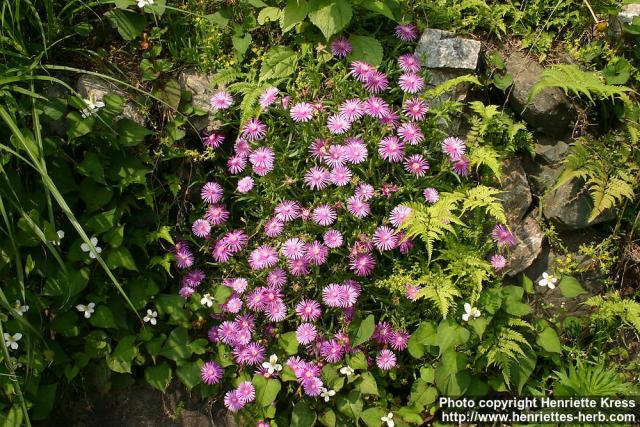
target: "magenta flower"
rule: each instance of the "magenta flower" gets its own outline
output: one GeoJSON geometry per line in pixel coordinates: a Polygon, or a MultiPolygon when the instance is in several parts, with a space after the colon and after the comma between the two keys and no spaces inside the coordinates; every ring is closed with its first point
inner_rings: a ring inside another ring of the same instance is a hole
{"type": "Polygon", "coordinates": [[[399,79],[399,85],[402,90],[407,93],[414,94],[420,92],[424,88],[425,84],[424,79],[420,76],[414,73],[406,73],[401,75],[399,79]]]}
{"type": "Polygon", "coordinates": [[[208,182],[201,188],[201,199],[205,202],[211,204],[215,204],[222,200],[223,193],[223,189],[221,185],[215,182],[208,182]]]}
{"type": "Polygon", "coordinates": [[[273,304],[269,305],[266,309],[265,313],[269,321],[274,322],[279,322],[285,319],[287,314],[287,309],[285,303],[280,301],[273,304]]]}
{"type": "Polygon", "coordinates": [[[323,152],[321,156],[322,160],[328,165],[332,167],[343,166],[346,160],[345,153],[346,147],[339,145],[332,145],[328,147],[325,145],[322,150],[323,152]]]}
{"type": "Polygon", "coordinates": [[[469,174],[469,168],[470,162],[468,158],[464,156],[459,159],[453,162],[452,167],[453,172],[461,176],[468,176],[469,174]]]}
{"type": "Polygon", "coordinates": [[[325,360],[330,363],[336,363],[341,360],[344,354],[344,348],[337,340],[333,339],[332,340],[326,341],[321,344],[320,353],[325,360]]]}
{"type": "Polygon", "coordinates": [[[342,286],[337,284],[330,284],[324,288],[322,292],[322,297],[324,304],[330,307],[345,307],[345,299],[344,290],[342,286]]]}
{"type": "Polygon", "coordinates": [[[497,245],[501,247],[511,247],[516,244],[516,240],[514,235],[502,224],[497,224],[493,229],[491,234],[492,238],[497,245]]]}
{"type": "Polygon", "coordinates": [[[357,218],[363,218],[367,216],[370,212],[370,205],[357,196],[351,196],[347,201],[347,208],[350,213],[357,218]]]}
{"type": "Polygon", "coordinates": [[[330,173],[330,181],[335,185],[340,187],[347,185],[350,181],[352,177],[352,173],[350,169],[344,166],[335,166],[330,173]]]}
{"type": "Polygon", "coordinates": [[[406,331],[402,330],[397,331],[393,332],[389,342],[392,348],[395,350],[401,351],[406,349],[408,345],[408,341],[410,336],[406,331]]]}
{"type": "Polygon", "coordinates": [[[405,101],[403,109],[404,113],[412,120],[417,121],[422,121],[426,116],[426,115],[429,110],[428,104],[423,100],[419,98],[412,98],[405,101]]]}
{"type": "Polygon", "coordinates": [[[339,134],[337,135],[343,134],[348,131],[351,127],[351,121],[347,117],[340,114],[336,114],[329,117],[327,123],[327,127],[330,133],[335,134],[339,134]]]}
{"type": "Polygon", "coordinates": [[[376,326],[372,339],[377,342],[381,344],[385,344],[389,343],[391,338],[393,334],[393,330],[390,324],[386,322],[379,322],[376,326]]]}
{"type": "Polygon", "coordinates": [[[310,244],[306,245],[305,258],[306,261],[313,265],[321,265],[325,263],[328,256],[328,248],[323,244],[318,241],[315,241],[310,244]]]}
{"type": "Polygon", "coordinates": [[[262,139],[266,134],[267,128],[265,124],[257,118],[253,118],[248,121],[242,128],[241,132],[241,136],[245,138],[249,141],[256,141],[262,139]]]}
{"type": "Polygon", "coordinates": [[[326,246],[330,248],[336,248],[340,247],[343,243],[343,237],[339,230],[329,230],[323,235],[323,240],[326,246]]]}
{"type": "Polygon", "coordinates": [[[236,388],[236,393],[240,401],[244,404],[251,402],[255,400],[255,389],[253,385],[250,381],[244,381],[236,388]]]}
{"type": "Polygon", "coordinates": [[[362,117],[364,113],[364,109],[363,102],[359,99],[348,99],[343,102],[340,106],[339,111],[341,115],[351,122],[352,122],[362,117]]]}
{"type": "Polygon", "coordinates": [[[278,219],[284,222],[291,221],[300,217],[301,212],[300,207],[298,203],[294,201],[285,200],[277,205],[274,210],[275,216],[278,219]]]}
{"type": "Polygon", "coordinates": [[[406,284],[405,286],[405,290],[406,296],[409,300],[414,301],[418,298],[418,294],[419,292],[422,288],[419,286],[410,284],[406,284]]]}
{"type": "Polygon", "coordinates": [[[223,263],[228,261],[232,258],[233,253],[227,245],[222,241],[217,241],[212,250],[212,254],[214,261],[223,263]]]}
{"type": "Polygon", "coordinates": [[[248,237],[243,230],[233,230],[224,235],[222,242],[228,246],[230,250],[234,252],[238,252],[244,248],[248,241],[248,237]]]}
{"type": "Polygon", "coordinates": [[[420,71],[421,67],[421,62],[418,56],[414,54],[407,53],[402,55],[398,59],[398,63],[403,72],[407,72],[416,73],[420,71]]]}
{"type": "Polygon", "coordinates": [[[499,254],[494,254],[490,259],[492,267],[494,268],[494,270],[498,271],[504,268],[506,265],[507,260],[506,259],[503,255],[499,254]]]}
{"type": "Polygon", "coordinates": [[[373,186],[369,184],[365,183],[362,183],[357,186],[354,195],[362,199],[363,201],[367,201],[371,199],[374,195],[375,194],[375,190],[373,186]]]}
{"type": "Polygon", "coordinates": [[[176,265],[177,267],[182,269],[192,267],[194,260],[193,254],[189,250],[185,248],[184,250],[176,251],[175,255],[176,265]]]}
{"type": "Polygon", "coordinates": [[[252,152],[249,156],[249,161],[253,166],[262,167],[272,167],[274,162],[275,156],[273,149],[269,147],[259,147],[252,152]]]}
{"type": "Polygon", "coordinates": [[[350,74],[354,76],[357,80],[361,82],[365,82],[370,72],[375,71],[375,68],[371,65],[365,62],[361,61],[353,61],[350,66],[350,74]]]}
{"type": "Polygon", "coordinates": [[[389,218],[392,225],[398,227],[408,219],[412,211],[412,209],[403,205],[398,205],[392,210],[389,218]]]}
{"type": "Polygon", "coordinates": [[[203,271],[199,269],[194,269],[194,270],[187,272],[184,276],[182,280],[182,286],[187,287],[195,288],[199,286],[204,279],[205,275],[203,271]]]}
{"type": "Polygon", "coordinates": [[[380,351],[380,352],[376,358],[376,364],[380,369],[385,370],[390,370],[396,366],[396,356],[391,350],[385,349],[380,351]]]}
{"type": "Polygon", "coordinates": [[[207,220],[201,219],[197,219],[192,225],[192,231],[195,236],[202,238],[208,237],[211,230],[211,226],[207,220]]]}
{"type": "Polygon", "coordinates": [[[303,258],[306,244],[305,242],[298,238],[290,238],[285,241],[282,246],[281,250],[284,257],[291,260],[295,260],[303,258]]]}
{"type": "Polygon", "coordinates": [[[284,223],[277,218],[273,218],[265,223],[264,230],[265,234],[269,237],[276,237],[281,234],[284,229],[284,223]]]}
{"type": "Polygon", "coordinates": [[[309,148],[309,152],[312,157],[318,159],[325,159],[329,148],[329,141],[321,138],[316,138],[311,144],[309,148]]]}
{"type": "Polygon", "coordinates": [[[259,365],[264,361],[265,357],[265,348],[261,345],[257,343],[253,342],[244,347],[244,359],[246,364],[251,365],[259,365]]]}
{"type": "Polygon", "coordinates": [[[315,340],[317,333],[315,326],[309,323],[303,323],[297,328],[296,333],[296,337],[299,343],[304,345],[309,344],[315,340]]]}
{"type": "Polygon", "coordinates": [[[236,141],[234,145],[234,151],[236,155],[245,158],[250,154],[250,147],[248,141],[247,142],[245,138],[239,137],[236,141]]]}
{"type": "Polygon", "coordinates": [[[364,103],[364,110],[365,114],[375,118],[382,118],[388,115],[391,111],[389,106],[386,101],[378,97],[372,96],[367,99],[364,103]]]}
{"type": "Polygon", "coordinates": [[[255,270],[267,268],[271,267],[276,264],[278,259],[277,252],[272,246],[263,245],[253,250],[250,255],[249,262],[251,268],[255,270]]]}
{"type": "Polygon", "coordinates": [[[320,305],[317,301],[313,300],[301,300],[296,306],[295,310],[297,315],[301,317],[304,321],[313,321],[319,318],[321,314],[321,310],[320,305]]]}
{"type": "Polygon", "coordinates": [[[312,104],[306,102],[302,102],[292,106],[290,110],[290,115],[294,121],[299,122],[307,122],[313,118],[314,108],[312,104]]]}
{"type": "Polygon", "coordinates": [[[302,382],[303,388],[304,393],[308,396],[314,397],[320,395],[323,387],[323,383],[321,379],[317,377],[310,377],[312,378],[306,379],[302,382]]]}
{"type": "Polygon", "coordinates": [[[211,106],[213,110],[220,110],[229,108],[233,104],[233,99],[231,95],[227,92],[222,90],[216,93],[212,96],[210,100],[211,106]]]}
{"type": "Polygon", "coordinates": [[[379,144],[378,153],[382,159],[391,162],[400,162],[404,157],[404,144],[400,141],[398,137],[393,136],[389,136],[382,139],[379,144]]]}
{"type": "Polygon", "coordinates": [[[312,212],[312,218],[314,222],[320,225],[324,226],[328,226],[334,223],[337,217],[336,211],[327,204],[316,207],[312,212]]]}
{"type": "Polygon", "coordinates": [[[289,272],[293,275],[298,277],[306,275],[310,273],[309,263],[305,258],[295,260],[291,259],[288,262],[289,272]]]}
{"type": "Polygon", "coordinates": [[[304,181],[307,186],[313,190],[320,190],[326,188],[330,181],[330,174],[325,168],[321,167],[313,167],[305,174],[304,181]]]}
{"type": "Polygon", "coordinates": [[[379,226],[375,231],[372,237],[372,240],[376,248],[381,251],[385,251],[394,249],[397,245],[398,241],[395,232],[392,228],[385,226],[379,226]]]}
{"type": "Polygon", "coordinates": [[[401,24],[395,27],[395,34],[400,40],[405,41],[415,41],[417,38],[417,29],[416,25],[411,23],[401,24]]]}
{"type": "Polygon", "coordinates": [[[247,163],[245,157],[237,155],[230,157],[227,161],[227,167],[230,173],[235,174],[241,173],[245,168],[247,163]]]}
{"type": "Polygon", "coordinates": [[[223,281],[223,285],[231,287],[236,293],[241,294],[245,291],[248,286],[248,282],[247,279],[241,278],[233,278],[229,279],[224,279],[223,281]]]}
{"type": "Polygon", "coordinates": [[[224,399],[224,404],[227,409],[232,412],[236,412],[243,408],[244,404],[241,400],[236,391],[237,390],[230,390],[225,394],[224,399]]]}
{"type": "Polygon", "coordinates": [[[387,89],[389,84],[387,76],[382,71],[372,70],[365,76],[364,85],[367,90],[372,93],[377,94],[387,89]]]}
{"type": "Polygon", "coordinates": [[[219,225],[225,222],[229,217],[229,213],[223,205],[210,205],[205,212],[204,217],[211,225],[219,225]]]}
{"type": "Polygon", "coordinates": [[[384,126],[390,127],[390,128],[394,129],[398,126],[399,122],[399,118],[398,114],[394,111],[390,110],[387,114],[383,115],[383,117],[379,118],[379,122],[384,126]]]}
{"type": "Polygon", "coordinates": [[[397,132],[398,135],[402,140],[410,145],[417,145],[424,141],[424,135],[417,124],[413,122],[404,123],[398,127],[397,132]]]}
{"type": "Polygon", "coordinates": [[[242,178],[238,181],[237,188],[238,192],[243,194],[248,193],[252,189],[254,185],[254,179],[248,176],[242,178]]]}
{"type": "Polygon", "coordinates": [[[381,192],[384,196],[389,197],[394,193],[398,191],[398,187],[396,184],[384,183],[381,188],[381,192]]]}
{"type": "Polygon", "coordinates": [[[405,170],[410,173],[419,177],[424,176],[430,167],[429,163],[421,154],[415,154],[405,159],[404,164],[405,170]]]}
{"type": "Polygon", "coordinates": [[[271,105],[272,105],[279,93],[278,89],[274,87],[269,87],[262,93],[259,99],[259,105],[263,108],[267,108],[271,105]]]}
{"type": "Polygon", "coordinates": [[[287,280],[287,276],[286,271],[281,268],[276,268],[269,272],[267,276],[267,282],[269,286],[276,287],[280,287],[286,284],[287,280]]]}
{"type": "Polygon", "coordinates": [[[351,43],[344,37],[338,37],[332,42],[330,47],[332,52],[334,56],[341,58],[345,58],[349,54],[351,53],[353,49],[351,43]]]}
{"type": "Polygon", "coordinates": [[[361,139],[353,138],[345,147],[344,152],[344,156],[347,161],[353,164],[357,164],[361,163],[367,159],[368,153],[366,146],[361,139]]]}
{"type": "Polygon", "coordinates": [[[361,253],[363,254],[358,254],[350,258],[350,269],[358,276],[368,276],[372,273],[375,268],[375,259],[372,254],[368,253],[361,253]]]}
{"type": "Polygon", "coordinates": [[[435,188],[429,187],[423,191],[423,195],[426,201],[432,204],[437,202],[439,199],[439,193],[435,188]]]}
{"type": "Polygon", "coordinates": [[[204,135],[202,139],[203,145],[207,147],[213,148],[217,148],[223,143],[225,139],[224,135],[214,131],[212,132],[204,135]]]}
{"type": "Polygon", "coordinates": [[[226,312],[227,311],[231,313],[238,313],[242,307],[243,303],[241,299],[238,296],[232,295],[227,301],[224,305],[225,305],[226,312]]]}
{"type": "Polygon", "coordinates": [[[448,155],[451,161],[455,161],[461,159],[465,153],[466,147],[465,142],[459,138],[455,137],[448,137],[443,140],[441,144],[442,150],[444,153],[448,155]]]}
{"type": "Polygon", "coordinates": [[[210,385],[217,384],[221,379],[223,375],[223,371],[221,367],[217,363],[213,361],[207,361],[201,368],[201,378],[204,383],[210,385]]]}

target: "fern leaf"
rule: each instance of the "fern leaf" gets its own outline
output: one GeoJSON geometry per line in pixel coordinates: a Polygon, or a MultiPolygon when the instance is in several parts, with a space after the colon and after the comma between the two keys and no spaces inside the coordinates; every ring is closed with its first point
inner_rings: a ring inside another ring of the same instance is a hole
{"type": "Polygon", "coordinates": [[[225,69],[220,71],[214,75],[211,81],[211,85],[216,86],[223,85],[227,85],[232,82],[237,80],[245,76],[245,73],[243,73],[231,68],[225,69]]]}
{"type": "Polygon", "coordinates": [[[470,150],[468,157],[471,165],[469,166],[479,168],[482,164],[488,167],[499,180],[501,177],[501,170],[498,152],[491,147],[483,146],[479,147],[475,147],[470,150]]]}
{"type": "Polygon", "coordinates": [[[634,197],[634,191],[633,182],[619,177],[610,177],[606,176],[601,181],[594,178],[589,180],[587,184],[589,185],[590,194],[593,200],[594,205],[588,221],[593,221],[603,212],[608,209],[612,208],[619,202],[626,198],[633,201],[634,197]]]}
{"type": "Polygon", "coordinates": [[[419,298],[425,298],[433,302],[440,312],[443,318],[446,318],[453,303],[454,297],[460,297],[461,295],[459,291],[451,281],[451,280],[444,276],[440,276],[438,281],[433,281],[419,292],[417,296],[419,298]]]}
{"type": "Polygon", "coordinates": [[[438,97],[454,88],[459,84],[464,83],[469,83],[482,86],[482,83],[475,76],[471,75],[464,75],[446,81],[435,87],[426,91],[425,96],[429,98],[434,98],[438,97]]]}

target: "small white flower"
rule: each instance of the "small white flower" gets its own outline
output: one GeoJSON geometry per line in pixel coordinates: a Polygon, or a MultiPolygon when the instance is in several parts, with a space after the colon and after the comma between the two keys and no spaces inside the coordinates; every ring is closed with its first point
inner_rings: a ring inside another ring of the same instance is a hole
{"type": "Polygon", "coordinates": [[[142,9],[143,8],[148,5],[152,5],[154,4],[154,0],[138,0],[137,3],[138,7],[142,9]]]}
{"type": "Polygon", "coordinates": [[[214,302],[214,298],[211,297],[210,294],[206,293],[207,294],[204,294],[200,301],[202,305],[211,308],[214,302]]]}
{"type": "Polygon", "coordinates": [[[157,311],[154,311],[148,308],[147,313],[147,314],[143,319],[144,322],[149,323],[152,325],[156,325],[157,323],[157,319],[156,319],[158,314],[157,311]]]}
{"type": "Polygon", "coordinates": [[[53,245],[59,246],[61,242],[61,241],[65,236],[65,232],[62,230],[58,230],[57,233],[58,238],[59,239],[50,241],[53,245]]]}
{"type": "Polygon", "coordinates": [[[558,280],[554,275],[551,275],[546,272],[545,271],[542,275],[542,279],[539,280],[538,285],[540,286],[547,287],[550,289],[554,289],[558,280]]]}
{"type": "Polygon", "coordinates": [[[14,308],[18,313],[21,316],[29,310],[29,305],[21,305],[20,301],[18,300],[17,299],[14,305],[14,308]]]}
{"type": "Polygon", "coordinates": [[[97,110],[104,107],[105,103],[100,100],[96,100],[95,95],[91,93],[89,99],[82,99],[86,106],[86,108],[81,111],[82,116],[86,118],[87,117],[94,114],[97,110]]]}
{"type": "Polygon", "coordinates": [[[395,426],[395,422],[393,420],[393,414],[394,413],[390,412],[385,416],[381,417],[381,421],[384,423],[385,421],[388,427],[393,427],[395,426]]]}
{"type": "Polygon", "coordinates": [[[470,303],[465,303],[464,306],[465,312],[462,316],[462,320],[467,322],[469,321],[471,317],[478,318],[481,314],[481,312],[476,307],[472,307],[470,303]]]}
{"type": "Polygon", "coordinates": [[[328,389],[322,386],[320,396],[324,398],[325,402],[329,402],[330,398],[334,396],[335,396],[336,393],[335,390],[328,389]]]}
{"type": "Polygon", "coordinates": [[[94,312],[95,310],[95,303],[91,302],[88,305],[80,304],[77,305],[76,308],[79,312],[84,313],[84,317],[88,319],[89,319],[94,312]]]}
{"type": "Polygon", "coordinates": [[[355,372],[349,365],[342,367],[339,372],[344,375],[346,376],[350,376],[354,374],[355,372]]]}
{"type": "Polygon", "coordinates": [[[263,362],[262,365],[263,368],[267,369],[267,372],[271,375],[282,370],[283,369],[282,365],[277,363],[278,359],[277,355],[273,354],[269,357],[269,362],[263,362]]]}
{"type": "Polygon", "coordinates": [[[13,350],[17,350],[19,346],[18,343],[22,337],[22,334],[18,332],[12,335],[8,333],[5,332],[3,335],[4,338],[5,346],[13,350]]]}
{"type": "Polygon", "coordinates": [[[96,255],[91,251],[91,247],[93,247],[94,248],[96,253],[100,254],[102,252],[102,248],[98,246],[98,239],[95,237],[91,237],[90,241],[91,245],[84,243],[81,244],[81,250],[84,252],[88,252],[90,257],[90,258],[95,259],[96,255]]]}

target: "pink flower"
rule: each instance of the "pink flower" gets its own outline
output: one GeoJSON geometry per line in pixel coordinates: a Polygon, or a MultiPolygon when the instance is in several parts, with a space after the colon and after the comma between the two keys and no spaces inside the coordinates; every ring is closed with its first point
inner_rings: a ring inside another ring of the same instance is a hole
{"type": "Polygon", "coordinates": [[[223,193],[223,189],[221,185],[215,182],[208,182],[201,188],[201,199],[205,202],[211,204],[215,204],[222,200],[223,193]]]}
{"type": "Polygon", "coordinates": [[[417,29],[416,25],[411,23],[401,24],[395,27],[395,34],[400,40],[405,41],[415,41],[417,38],[417,29]]]}
{"type": "Polygon", "coordinates": [[[330,133],[335,134],[342,134],[348,131],[351,127],[351,121],[347,117],[340,114],[336,114],[329,117],[327,123],[327,127],[330,133]]]}
{"type": "Polygon", "coordinates": [[[281,268],[276,268],[268,273],[267,278],[267,283],[271,286],[276,287],[280,287],[287,283],[287,276],[285,271],[281,268]]]}
{"type": "Polygon", "coordinates": [[[309,323],[303,323],[297,328],[296,333],[296,337],[299,343],[304,345],[309,344],[314,341],[317,335],[316,329],[314,325],[309,323]]]}
{"type": "Polygon", "coordinates": [[[223,205],[210,205],[205,212],[204,217],[211,225],[219,225],[226,221],[229,217],[229,213],[223,205]]]}
{"type": "Polygon", "coordinates": [[[454,161],[452,165],[452,169],[455,174],[462,176],[468,176],[469,174],[469,166],[470,162],[468,158],[464,156],[463,156],[459,159],[454,161]]]}
{"type": "Polygon", "coordinates": [[[310,270],[309,263],[306,259],[302,258],[303,259],[295,259],[297,260],[290,259],[288,262],[288,266],[290,273],[294,276],[303,276],[309,274],[310,270]]]}
{"type": "Polygon", "coordinates": [[[343,242],[343,237],[341,233],[337,230],[329,230],[323,235],[323,240],[326,246],[330,248],[336,248],[341,246],[343,242]]]}
{"type": "Polygon", "coordinates": [[[219,240],[214,246],[212,251],[212,255],[215,261],[223,263],[229,261],[233,253],[225,243],[219,240]]]}
{"type": "Polygon", "coordinates": [[[347,161],[353,164],[357,164],[361,163],[366,160],[368,153],[366,145],[359,139],[355,138],[347,141],[344,151],[344,156],[347,161]]]}
{"type": "Polygon", "coordinates": [[[325,226],[330,225],[334,223],[337,217],[335,210],[328,205],[325,204],[317,207],[313,210],[312,215],[313,221],[320,225],[325,226]]]}
{"type": "Polygon", "coordinates": [[[334,56],[341,58],[345,57],[352,52],[352,46],[350,42],[344,37],[337,37],[331,44],[331,50],[334,56]]]}
{"type": "Polygon", "coordinates": [[[399,351],[405,350],[407,348],[410,335],[406,331],[402,330],[397,331],[393,332],[390,338],[389,342],[392,348],[399,351]]]}
{"type": "Polygon", "coordinates": [[[325,163],[332,167],[343,166],[345,161],[345,147],[341,145],[332,145],[327,148],[325,153],[323,153],[322,158],[325,163]]]}
{"type": "Polygon", "coordinates": [[[272,218],[265,224],[264,228],[265,234],[269,237],[276,237],[281,234],[284,229],[284,223],[277,218],[272,218]]]}
{"type": "Polygon", "coordinates": [[[250,192],[254,185],[254,181],[253,178],[247,176],[242,178],[238,181],[237,187],[237,191],[243,194],[250,192]]]}
{"type": "Polygon", "coordinates": [[[410,145],[417,145],[424,140],[424,135],[417,124],[413,122],[407,122],[399,126],[397,132],[398,135],[402,140],[410,145]]]}
{"type": "Polygon", "coordinates": [[[398,63],[402,71],[416,73],[420,71],[421,67],[421,63],[419,58],[417,55],[408,53],[401,55],[398,59],[398,63]]]}
{"type": "Polygon", "coordinates": [[[455,161],[461,159],[465,152],[466,147],[464,141],[456,137],[448,137],[443,140],[441,146],[444,153],[448,155],[451,161],[455,161]]]}
{"type": "Polygon", "coordinates": [[[322,297],[324,304],[330,307],[344,307],[345,305],[344,292],[342,286],[337,284],[330,284],[324,288],[322,292],[322,297]]]}
{"type": "Polygon", "coordinates": [[[350,213],[357,218],[363,218],[367,216],[370,212],[370,205],[357,196],[351,196],[347,201],[347,208],[350,213]]]}
{"type": "Polygon", "coordinates": [[[499,254],[494,254],[490,259],[492,267],[497,271],[498,271],[502,269],[506,266],[506,259],[503,255],[499,254]]]}
{"type": "Polygon", "coordinates": [[[323,383],[321,379],[317,377],[311,377],[313,378],[305,379],[302,383],[303,387],[303,391],[304,391],[306,395],[313,397],[320,395],[323,387],[323,383]]]}
{"type": "Polygon", "coordinates": [[[375,118],[382,118],[388,115],[391,111],[388,104],[382,99],[378,97],[372,96],[367,99],[364,103],[364,110],[365,114],[375,118]]]}
{"type": "Polygon", "coordinates": [[[320,305],[317,301],[313,300],[301,300],[296,306],[295,310],[297,315],[301,317],[304,321],[313,321],[319,318],[321,314],[321,310],[320,305]]]}
{"type": "Polygon", "coordinates": [[[301,212],[300,207],[297,202],[293,201],[285,200],[277,205],[274,210],[276,218],[282,221],[286,222],[291,221],[300,217],[301,212]]]}
{"type": "Polygon", "coordinates": [[[424,87],[425,83],[423,78],[418,75],[414,73],[406,73],[401,75],[399,79],[399,85],[402,90],[407,93],[414,94],[421,91],[424,87]]]}
{"type": "Polygon", "coordinates": [[[305,184],[310,188],[314,190],[320,190],[326,188],[330,181],[330,174],[325,168],[319,167],[312,167],[305,175],[304,180],[305,184]]]}
{"type": "Polygon", "coordinates": [[[374,196],[375,192],[375,190],[373,186],[369,184],[365,183],[360,183],[356,188],[355,192],[355,196],[356,196],[360,198],[364,201],[368,201],[369,200],[374,196]]]}
{"type": "Polygon", "coordinates": [[[375,268],[375,258],[369,253],[361,253],[363,254],[358,254],[350,258],[350,269],[358,276],[368,276],[372,273],[375,268]]]}
{"type": "Polygon", "coordinates": [[[264,245],[253,250],[250,256],[249,263],[251,268],[255,270],[267,268],[271,267],[276,264],[278,259],[277,252],[274,248],[264,245]]]}
{"type": "Polygon", "coordinates": [[[210,233],[211,229],[211,225],[205,220],[203,219],[199,219],[195,221],[194,222],[192,226],[192,231],[195,236],[202,238],[208,237],[210,233]]]}
{"type": "Polygon", "coordinates": [[[213,361],[207,361],[201,368],[201,378],[204,383],[209,385],[216,384],[219,382],[223,375],[223,371],[221,367],[217,363],[213,361]]]}
{"type": "Polygon", "coordinates": [[[279,93],[278,89],[274,87],[268,87],[262,94],[259,99],[259,105],[263,108],[267,108],[274,102],[276,98],[279,93]]]}
{"type": "Polygon", "coordinates": [[[226,393],[224,397],[224,404],[227,409],[232,412],[236,412],[245,406],[244,405],[241,400],[236,391],[237,390],[231,390],[226,393]]]}
{"type": "Polygon", "coordinates": [[[352,122],[362,117],[364,113],[364,109],[362,101],[359,99],[350,99],[345,101],[340,105],[339,110],[340,114],[352,122]]]}
{"type": "Polygon", "coordinates": [[[343,186],[347,185],[350,181],[352,177],[352,173],[350,169],[346,167],[342,166],[337,166],[332,169],[330,176],[330,181],[337,186],[343,186]]]}
{"type": "Polygon", "coordinates": [[[405,101],[403,110],[406,115],[412,120],[416,121],[420,121],[424,119],[426,115],[429,110],[428,104],[423,100],[419,98],[412,98],[405,101]]]}
{"type": "Polygon", "coordinates": [[[318,241],[314,241],[306,246],[305,256],[305,260],[314,265],[321,265],[325,263],[328,255],[328,248],[323,244],[318,241]]]}
{"type": "Polygon", "coordinates": [[[350,74],[354,76],[358,81],[363,82],[365,81],[369,73],[375,70],[373,66],[365,62],[361,61],[353,61],[350,66],[350,74]]]}
{"type": "Polygon", "coordinates": [[[435,188],[429,187],[423,191],[423,195],[426,201],[432,204],[437,202],[439,199],[439,193],[435,188]]]}
{"type": "Polygon", "coordinates": [[[396,366],[396,357],[394,353],[389,350],[385,349],[380,351],[380,352],[376,358],[376,363],[379,368],[383,370],[389,370],[396,366]]]}
{"type": "Polygon", "coordinates": [[[233,99],[228,92],[222,90],[216,93],[212,96],[210,100],[211,106],[214,110],[220,110],[229,108],[233,104],[233,99]]]}
{"type": "Polygon", "coordinates": [[[241,402],[244,404],[251,402],[255,400],[255,389],[253,385],[250,381],[244,381],[236,388],[236,393],[241,402]]]}
{"type": "Polygon", "coordinates": [[[387,89],[389,84],[387,76],[381,71],[373,70],[368,73],[365,77],[364,84],[365,88],[372,93],[377,94],[387,89]]]}
{"type": "Polygon", "coordinates": [[[312,119],[314,112],[314,108],[312,104],[305,102],[303,102],[293,105],[290,111],[290,114],[293,120],[297,122],[307,122],[312,119]]]}
{"type": "Polygon", "coordinates": [[[414,301],[418,298],[418,294],[419,292],[422,288],[419,286],[410,284],[406,284],[405,287],[406,296],[409,300],[414,301]]]}
{"type": "Polygon", "coordinates": [[[249,156],[249,161],[253,166],[264,167],[269,167],[273,166],[275,155],[274,151],[269,147],[259,147],[252,152],[249,156]]]}
{"type": "Polygon", "coordinates": [[[515,245],[516,243],[515,237],[505,226],[501,224],[497,224],[493,229],[491,234],[494,241],[501,247],[510,247],[515,245]]]}
{"type": "Polygon", "coordinates": [[[391,211],[390,218],[390,222],[396,227],[398,227],[408,219],[412,211],[412,209],[403,205],[398,205],[391,211]]]}
{"type": "Polygon", "coordinates": [[[291,238],[286,240],[283,244],[281,249],[282,253],[286,258],[291,260],[295,260],[303,258],[306,244],[305,242],[298,238],[291,238]]]}
{"type": "Polygon", "coordinates": [[[217,148],[223,143],[225,139],[224,135],[221,134],[214,131],[212,132],[204,135],[202,141],[203,143],[206,147],[217,148]]]}
{"type": "Polygon", "coordinates": [[[242,128],[241,135],[249,141],[256,141],[262,139],[266,134],[267,126],[258,119],[254,118],[249,120],[242,128]]]}
{"type": "Polygon", "coordinates": [[[376,326],[372,339],[381,344],[385,344],[389,343],[393,333],[393,331],[390,324],[386,322],[379,322],[376,326]]]}
{"type": "Polygon", "coordinates": [[[321,344],[320,355],[324,357],[327,362],[332,363],[336,363],[341,360],[344,354],[344,348],[337,340],[333,339],[332,340],[326,341],[321,344]]]}
{"type": "Polygon", "coordinates": [[[227,161],[227,167],[230,173],[235,174],[241,173],[245,168],[247,163],[245,157],[240,156],[236,155],[231,157],[227,161]]]}
{"type": "Polygon", "coordinates": [[[403,160],[404,154],[404,145],[397,137],[393,136],[389,136],[382,139],[379,144],[378,152],[381,158],[390,162],[399,162],[403,160]]]}
{"type": "Polygon", "coordinates": [[[405,159],[404,163],[405,169],[408,172],[419,177],[423,177],[428,170],[429,170],[430,166],[427,160],[425,160],[423,156],[419,154],[415,154],[405,159]]]}
{"type": "Polygon", "coordinates": [[[392,250],[396,247],[398,242],[397,237],[394,230],[389,227],[385,226],[379,226],[375,231],[373,235],[372,240],[376,248],[382,251],[392,250]]]}

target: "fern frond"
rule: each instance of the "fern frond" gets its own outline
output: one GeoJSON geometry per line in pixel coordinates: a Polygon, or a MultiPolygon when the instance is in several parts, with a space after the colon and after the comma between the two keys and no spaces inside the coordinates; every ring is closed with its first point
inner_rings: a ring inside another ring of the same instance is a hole
{"type": "Polygon", "coordinates": [[[500,190],[494,188],[480,185],[467,190],[462,208],[463,213],[467,211],[482,208],[486,209],[486,212],[493,217],[499,222],[506,223],[506,217],[503,206],[497,196],[500,192],[500,190]]]}
{"type": "Polygon", "coordinates": [[[482,83],[475,76],[471,75],[464,75],[446,81],[435,87],[426,91],[425,92],[425,98],[434,98],[438,97],[454,88],[459,84],[464,83],[468,83],[482,86],[482,83]]]}
{"type": "Polygon", "coordinates": [[[597,73],[582,71],[578,66],[571,64],[558,64],[546,69],[542,72],[540,80],[533,86],[529,94],[528,102],[530,102],[542,91],[547,88],[554,87],[560,88],[567,94],[573,94],[579,97],[586,97],[592,104],[596,100],[620,98],[625,104],[631,102],[626,92],[632,92],[631,88],[624,86],[609,85],[603,82],[597,73]]]}
{"type": "Polygon", "coordinates": [[[633,327],[640,333],[640,303],[630,299],[622,299],[618,293],[614,292],[603,296],[599,295],[587,299],[584,304],[594,308],[596,310],[591,317],[595,322],[599,321],[611,325],[617,320],[619,320],[633,327]]]}
{"type": "Polygon", "coordinates": [[[602,176],[595,176],[589,179],[587,183],[594,205],[588,221],[592,221],[598,217],[604,211],[613,207],[625,198],[633,202],[634,196],[634,184],[633,179],[630,175],[620,171],[620,176],[609,177],[608,175],[602,176]]]}
{"type": "Polygon", "coordinates": [[[476,169],[483,165],[487,166],[492,171],[496,178],[500,179],[502,175],[501,170],[499,156],[496,150],[487,146],[480,146],[471,148],[468,155],[471,167],[476,167],[476,169]]]}
{"type": "Polygon", "coordinates": [[[459,291],[448,277],[439,275],[430,279],[429,284],[418,293],[417,298],[425,298],[434,303],[440,312],[443,318],[446,318],[453,303],[454,297],[460,297],[461,295],[459,291]]]}
{"type": "Polygon", "coordinates": [[[211,85],[216,86],[223,85],[227,85],[232,82],[240,79],[245,76],[245,73],[237,71],[237,70],[230,68],[222,70],[215,74],[211,80],[211,85]]]}

